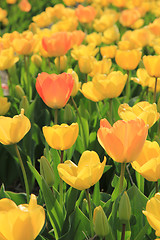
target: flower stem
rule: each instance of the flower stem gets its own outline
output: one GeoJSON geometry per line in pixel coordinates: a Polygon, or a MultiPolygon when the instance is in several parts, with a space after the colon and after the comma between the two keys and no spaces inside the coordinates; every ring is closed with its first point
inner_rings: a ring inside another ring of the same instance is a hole
{"type": "Polygon", "coordinates": [[[18,148],[17,144],[14,144],[14,145],[18,159],[19,159],[19,162],[21,167],[24,180],[26,190],[27,198],[27,202],[29,202],[29,186],[26,173],[23,163],[20,153],[18,149],[18,148]]]}
{"type": "Polygon", "coordinates": [[[82,134],[85,150],[87,147],[86,138],[85,137],[85,133],[82,121],[81,116],[79,112],[78,108],[72,96],[71,95],[71,99],[74,106],[76,110],[81,124],[82,130],[82,134]]]}
{"type": "MultiPolygon", "coordinates": [[[[60,205],[62,208],[63,210],[63,181],[60,177],[60,190],[59,188],[60,194],[60,205]]],[[[62,149],[61,153],[60,162],[63,163],[63,156],[64,152],[62,149]]]]}
{"type": "Polygon", "coordinates": [[[30,101],[32,97],[31,94],[32,94],[31,91],[32,89],[31,84],[31,80],[29,76],[29,56],[25,55],[24,56],[25,69],[26,75],[26,81],[25,86],[26,84],[26,90],[28,94],[28,97],[29,101],[30,101]]]}
{"type": "Polygon", "coordinates": [[[154,91],[153,102],[155,103],[156,102],[156,98],[157,86],[157,77],[155,77],[155,84],[154,91]]]}
{"type": "Polygon", "coordinates": [[[123,190],[124,174],[125,172],[125,163],[121,163],[121,169],[120,180],[119,193],[120,195],[123,190]]]}
{"type": "Polygon", "coordinates": [[[54,109],[54,124],[56,125],[58,122],[58,109],[54,109]]]}
{"type": "Polygon", "coordinates": [[[126,224],[122,224],[122,231],[121,240],[125,240],[125,230],[126,224]]]}
{"type": "Polygon", "coordinates": [[[110,119],[110,123],[112,126],[113,121],[112,116],[113,118],[113,102],[112,98],[110,99],[109,100],[109,107],[110,119]]]}
{"type": "Polygon", "coordinates": [[[90,225],[91,231],[91,237],[95,236],[94,235],[93,224],[93,220],[91,206],[90,198],[89,193],[89,189],[86,189],[86,195],[88,204],[89,212],[90,225]]]}
{"type": "Polygon", "coordinates": [[[159,192],[158,179],[155,183],[156,193],[159,192]]]}
{"type": "Polygon", "coordinates": [[[129,101],[130,93],[130,72],[131,71],[127,70],[127,76],[128,74],[126,85],[126,93],[125,102],[128,102],[129,101]]]}

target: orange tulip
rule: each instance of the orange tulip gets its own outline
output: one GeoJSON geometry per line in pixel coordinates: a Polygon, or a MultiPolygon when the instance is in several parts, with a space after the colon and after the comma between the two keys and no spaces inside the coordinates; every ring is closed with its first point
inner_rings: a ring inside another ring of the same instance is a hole
{"type": "Polygon", "coordinates": [[[19,6],[20,10],[24,12],[29,12],[31,9],[31,4],[27,1],[29,0],[21,0],[18,6],[19,6]]]}
{"type": "Polygon", "coordinates": [[[136,118],[138,119],[128,121],[120,120],[113,124],[113,128],[110,124],[106,119],[102,119],[100,122],[100,127],[97,134],[98,138],[98,140],[101,145],[106,151],[107,153],[114,161],[122,163],[131,162],[135,160],[137,158],[141,151],[145,142],[147,135],[148,131],[148,127],[146,126],[144,120],[136,118]]]}
{"type": "Polygon", "coordinates": [[[63,73],[58,75],[56,74],[49,74],[45,72],[39,73],[36,81],[36,89],[38,93],[46,105],[52,108],[60,108],[64,107],[69,99],[70,96],[73,88],[74,82],[74,80],[71,74],[63,73]]]}
{"type": "Polygon", "coordinates": [[[85,7],[81,5],[78,5],[78,6],[75,11],[75,15],[76,15],[79,21],[79,22],[84,23],[88,23],[92,22],[96,15],[96,9],[95,11],[94,7],[90,6],[85,7]]]}
{"type": "Polygon", "coordinates": [[[120,19],[119,20],[122,25],[128,27],[135,23],[141,16],[139,11],[136,9],[125,9],[127,10],[123,10],[120,16],[120,19]]]}
{"type": "Polygon", "coordinates": [[[51,37],[43,37],[42,41],[42,45],[45,50],[46,50],[50,57],[55,57],[65,55],[71,47],[71,35],[70,35],[66,32],[56,32],[58,33],[54,33],[51,37]]]}

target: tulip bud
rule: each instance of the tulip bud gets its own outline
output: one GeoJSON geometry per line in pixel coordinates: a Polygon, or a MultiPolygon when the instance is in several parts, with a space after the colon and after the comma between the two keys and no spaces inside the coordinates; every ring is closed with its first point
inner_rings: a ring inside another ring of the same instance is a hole
{"type": "Polygon", "coordinates": [[[129,222],[131,215],[131,207],[129,198],[127,192],[125,191],[122,196],[120,200],[119,207],[119,218],[122,224],[126,224],[128,220],[129,222]]]}
{"type": "Polygon", "coordinates": [[[29,104],[28,100],[26,96],[23,96],[21,101],[20,104],[20,109],[22,109],[23,107],[25,114],[27,112],[29,105],[29,104]]]}
{"type": "Polygon", "coordinates": [[[32,55],[31,60],[37,67],[41,67],[42,62],[42,58],[37,54],[33,54],[35,55],[32,55]]]}
{"type": "Polygon", "coordinates": [[[74,97],[77,93],[81,86],[81,82],[79,82],[79,79],[77,74],[74,70],[73,72],[73,68],[72,70],[71,68],[67,70],[67,73],[71,74],[74,80],[74,83],[71,95],[72,96],[74,97]]]}
{"type": "Polygon", "coordinates": [[[66,104],[64,111],[64,122],[70,124],[73,122],[74,122],[75,118],[75,116],[72,108],[70,104],[66,104]]]}
{"type": "Polygon", "coordinates": [[[84,56],[82,58],[81,56],[78,62],[79,68],[81,72],[87,74],[91,72],[92,70],[92,62],[93,62],[92,58],[94,59],[93,57],[91,58],[92,57],[84,56]]]}
{"type": "Polygon", "coordinates": [[[54,173],[52,168],[48,160],[43,155],[40,159],[40,174],[42,175],[49,186],[52,187],[54,183],[54,173]]]}
{"type": "Polygon", "coordinates": [[[29,26],[29,30],[34,34],[38,33],[37,32],[38,27],[37,24],[32,22],[29,26]]]}
{"type": "Polygon", "coordinates": [[[15,87],[15,91],[16,95],[19,99],[22,99],[23,96],[25,96],[25,94],[21,86],[20,85],[16,85],[15,87]]]}
{"type": "Polygon", "coordinates": [[[97,236],[98,235],[100,237],[104,237],[108,235],[110,232],[110,226],[108,222],[108,220],[104,212],[102,207],[100,206],[99,206],[94,209],[93,217],[94,229],[94,230],[97,236]]]}
{"type": "Polygon", "coordinates": [[[63,72],[65,69],[67,65],[67,57],[65,54],[64,56],[56,57],[54,63],[55,61],[56,68],[61,72],[63,72]]]}

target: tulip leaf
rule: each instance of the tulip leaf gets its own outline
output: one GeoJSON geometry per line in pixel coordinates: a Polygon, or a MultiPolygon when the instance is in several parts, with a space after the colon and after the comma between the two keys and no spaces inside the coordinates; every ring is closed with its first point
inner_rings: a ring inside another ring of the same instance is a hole
{"type": "Polygon", "coordinates": [[[25,204],[27,201],[26,194],[24,193],[16,193],[9,191],[7,191],[5,192],[9,195],[10,199],[16,203],[16,205],[25,204]]]}
{"type": "Polygon", "coordinates": [[[94,186],[93,197],[92,195],[92,200],[95,205],[95,206],[99,206],[100,204],[100,191],[99,180],[94,186]]]}
{"type": "Polygon", "coordinates": [[[145,225],[143,228],[142,228],[134,240],[139,240],[143,239],[144,236],[147,232],[149,227],[149,223],[147,221],[145,225]]]}
{"type": "Polygon", "coordinates": [[[131,207],[131,212],[135,219],[135,223],[131,224],[131,239],[133,239],[134,240],[141,230],[145,225],[147,220],[146,221],[146,217],[142,214],[142,210],[144,210],[146,206],[146,204],[148,200],[146,196],[141,192],[140,191],[134,184],[127,192],[130,199],[131,207]]]}
{"type": "MultiPolygon", "coordinates": [[[[119,194],[120,182],[120,177],[119,177],[116,175],[115,175],[112,181],[112,186],[116,188],[114,190],[111,197],[112,201],[113,201],[117,198],[119,194]]],[[[123,186],[123,190],[126,189],[127,185],[127,182],[125,178],[124,177],[123,186]]]]}
{"type": "Polygon", "coordinates": [[[54,229],[54,231],[56,239],[60,239],[59,238],[62,228],[64,215],[63,217],[62,207],[61,209],[59,202],[57,200],[57,194],[53,193],[43,178],[33,166],[28,162],[29,167],[30,169],[33,173],[37,181],[42,192],[47,209],[47,210],[51,224],[54,229]]]}
{"type": "Polygon", "coordinates": [[[5,198],[10,198],[10,197],[6,191],[5,190],[4,184],[2,184],[0,190],[0,199],[5,198]]]}
{"type": "Polygon", "coordinates": [[[77,199],[80,193],[80,191],[74,188],[70,187],[68,191],[67,190],[66,199],[66,207],[67,215],[69,216],[73,211],[74,210],[77,199]]]}
{"type": "Polygon", "coordinates": [[[60,162],[60,157],[57,150],[52,148],[51,147],[50,152],[52,160],[51,165],[53,167],[54,175],[54,186],[57,190],[59,185],[60,179],[59,174],[57,168],[57,167],[60,162]]]}
{"type": "Polygon", "coordinates": [[[89,220],[84,214],[78,207],[76,207],[73,213],[70,215],[68,225],[69,223],[69,231],[58,240],[69,240],[74,239],[79,240],[83,240],[87,239],[88,236],[90,236],[90,222],[89,220]]]}

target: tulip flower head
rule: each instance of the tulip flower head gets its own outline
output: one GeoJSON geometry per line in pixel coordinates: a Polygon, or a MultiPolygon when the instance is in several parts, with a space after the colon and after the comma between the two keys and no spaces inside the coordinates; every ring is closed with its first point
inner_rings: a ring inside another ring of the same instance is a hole
{"type": "Polygon", "coordinates": [[[153,197],[147,202],[146,209],[145,211],[142,211],[145,216],[146,216],[148,221],[150,225],[156,232],[155,231],[156,236],[160,236],[160,215],[159,211],[160,207],[160,193],[156,193],[154,197],[153,197]]]}
{"type": "Polygon", "coordinates": [[[133,168],[138,172],[146,179],[149,181],[158,181],[159,178],[160,180],[160,148],[157,142],[154,141],[152,142],[146,140],[144,145],[140,154],[135,160],[135,161],[131,163],[133,168]]]}
{"type": "Polygon", "coordinates": [[[9,102],[8,101],[7,97],[0,97],[0,115],[5,115],[8,111],[10,107],[11,103],[9,102]]]}
{"type": "Polygon", "coordinates": [[[138,118],[136,117],[143,119],[148,126],[149,124],[149,127],[153,127],[151,126],[159,119],[160,115],[157,111],[157,106],[155,103],[151,104],[150,103],[146,101],[141,101],[143,102],[139,102],[132,107],[125,103],[120,105],[118,111],[118,113],[121,118],[122,119],[126,121],[134,119],[138,118]]]}
{"type": "Polygon", "coordinates": [[[21,114],[14,116],[13,118],[1,116],[0,119],[0,142],[5,145],[9,145],[17,143],[27,134],[31,127],[31,125],[30,121],[24,114],[24,109],[21,109],[21,114]]]}
{"type": "Polygon", "coordinates": [[[6,198],[2,198],[0,201],[0,239],[15,240],[23,240],[21,239],[29,240],[33,239],[32,240],[36,238],[40,232],[45,222],[45,212],[42,206],[38,205],[37,204],[37,200],[35,195],[31,193],[31,196],[29,204],[22,204],[18,206],[11,200],[6,198]]]}
{"type": "Polygon", "coordinates": [[[56,125],[55,125],[51,127],[44,126],[43,129],[43,133],[46,140],[50,147],[51,147],[58,150],[65,150],[71,148],[72,146],[75,142],[78,136],[79,130],[79,128],[78,123],[72,123],[70,126],[66,124],[56,125]]]}
{"type": "Polygon", "coordinates": [[[103,161],[101,164],[99,157],[97,153],[93,151],[84,151],[79,161],[78,166],[75,164],[70,160],[65,161],[65,162],[58,165],[58,171],[61,178],[63,180],[68,184],[73,187],[79,190],[83,190],[89,188],[99,181],[103,173],[106,161],[106,160],[105,156],[103,161]]]}
{"type": "Polygon", "coordinates": [[[151,56],[152,55],[148,56],[143,56],[143,62],[146,69],[148,73],[151,77],[160,77],[160,67],[159,69],[160,62],[160,58],[159,54],[158,56],[154,55],[156,56],[151,56]]]}
{"type": "Polygon", "coordinates": [[[64,107],[69,99],[70,96],[73,88],[74,82],[74,80],[71,74],[63,73],[58,75],[54,74],[49,74],[45,72],[39,73],[36,81],[36,89],[38,93],[46,105],[51,108],[60,108],[64,107]]]}
{"type": "Polygon", "coordinates": [[[76,15],[79,21],[79,22],[84,23],[88,23],[92,22],[96,15],[96,9],[95,11],[94,7],[90,6],[85,7],[79,4],[75,11],[75,15],[76,15]]]}
{"type": "Polygon", "coordinates": [[[138,119],[128,121],[120,120],[113,124],[113,128],[110,124],[106,119],[102,119],[100,122],[100,127],[97,133],[98,140],[101,146],[105,149],[107,153],[114,161],[122,163],[132,162],[133,161],[137,158],[141,151],[145,142],[147,135],[148,131],[148,127],[142,119],[138,119]]]}

